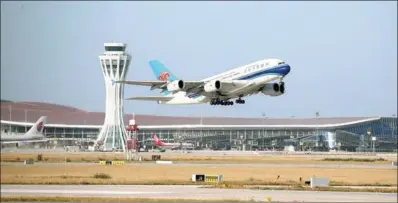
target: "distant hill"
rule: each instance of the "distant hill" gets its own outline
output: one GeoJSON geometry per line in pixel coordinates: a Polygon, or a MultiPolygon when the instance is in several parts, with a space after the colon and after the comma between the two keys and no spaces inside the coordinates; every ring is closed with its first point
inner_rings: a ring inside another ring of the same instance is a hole
{"type": "Polygon", "coordinates": [[[1,103],[4,103],[11,102],[13,101],[1,99],[1,103]]]}

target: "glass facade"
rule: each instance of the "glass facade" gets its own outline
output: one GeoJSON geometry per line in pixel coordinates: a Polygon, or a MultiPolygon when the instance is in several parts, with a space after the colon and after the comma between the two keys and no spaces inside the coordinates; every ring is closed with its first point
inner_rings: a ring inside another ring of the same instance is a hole
{"type": "MultiPolygon", "coordinates": [[[[270,127],[264,128],[257,127],[233,128],[226,128],[221,126],[216,128],[208,128],[204,125],[202,128],[188,129],[190,128],[176,129],[171,128],[157,129],[146,129],[143,125],[138,133],[138,137],[141,147],[152,148],[152,134],[155,133],[159,138],[165,142],[184,142],[193,143],[197,149],[232,150],[283,150],[285,146],[293,145],[297,151],[305,151],[309,150],[318,151],[327,151],[333,149],[355,152],[375,151],[380,152],[397,152],[397,117],[391,117],[389,118],[383,117],[373,121],[335,127],[304,128],[295,128],[287,126],[284,128],[274,128],[270,127]],[[376,141],[372,141],[372,137],[376,137],[376,141]]],[[[44,132],[47,137],[59,140],[95,140],[99,132],[100,128],[67,128],[45,127],[44,132]]],[[[14,133],[23,133],[31,127],[3,124],[2,122],[1,127],[2,134],[10,131],[14,133]]]]}

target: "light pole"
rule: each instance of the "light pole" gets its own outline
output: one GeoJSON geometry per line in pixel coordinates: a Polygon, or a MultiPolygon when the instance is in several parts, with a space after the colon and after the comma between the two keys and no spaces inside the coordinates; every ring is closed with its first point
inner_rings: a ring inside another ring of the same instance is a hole
{"type": "Polygon", "coordinates": [[[243,151],[243,146],[244,144],[243,139],[243,135],[240,135],[241,143],[241,151],[243,151]]]}
{"type": "MultiPolygon", "coordinates": [[[[10,104],[9,107],[9,113],[10,123],[12,120],[12,116],[11,118],[12,112],[12,108],[10,104]]],[[[9,126],[9,132],[11,135],[11,123],[9,126]]]]}
{"type": "Polygon", "coordinates": [[[27,132],[27,124],[26,126],[27,120],[27,109],[23,110],[25,111],[25,132],[27,132]]]}
{"type": "MultiPolygon", "coordinates": [[[[82,128],[81,135],[81,145],[83,145],[84,141],[83,142],[84,138],[84,130],[83,129],[85,128],[82,128]]],[[[86,120],[84,120],[84,125],[86,125],[86,120]]],[[[86,135],[86,139],[87,141],[87,137],[86,135]]]]}
{"type": "MultiPolygon", "coordinates": [[[[369,129],[367,132],[368,137],[369,136],[371,136],[371,131],[369,129]]],[[[373,147],[373,136],[372,138],[371,141],[372,139],[371,145],[372,143],[372,149],[373,147]]]]}
{"type": "Polygon", "coordinates": [[[203,144],[203,116],[201,116],[200,123],[201,127],[200,128],[200,148],[202,148],[203,144]]]}
{"type": "MultiPolygon", "coordinates": [[[[394,119],[391,123],[392,132],[391,135],[392,135],[391,139],[394,140],[394,136],[396,124],[396,122],[393,122],[396,120],[394,119]]],[[[394,117],[394,118],[396,118],[396,114],[391,115],[394,117]]]]}
{"type": "MultiPolygon", "coordinates": [[[[316,133],[316,146],[318,146],[318,141],[319,135],[318,124],[317,122],[316,133]]],[[[315,115],[317,119],[318,122],[319,113],[319,109],[318,111],[316,111],[315,115]]]]}
{"type": "Polygon", "coordinates": [[[263,120],[262,118],[263,131],[262,142],[263,147],[262,147],[264,151],[265,145],[265,130],[264,123],[266,116],[266,114],[264,113],[262,113],[263,120]]]}

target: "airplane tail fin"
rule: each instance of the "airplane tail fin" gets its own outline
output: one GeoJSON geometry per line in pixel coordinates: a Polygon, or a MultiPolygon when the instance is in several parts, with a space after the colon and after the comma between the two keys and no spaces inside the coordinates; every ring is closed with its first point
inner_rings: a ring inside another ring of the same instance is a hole
{"type": "Polygon", "coordinates": [[[39,134],[43,135],[44,138],[43,131],[45,124],[46,126],[47,120],[47,116],[41,116],[36,122],[29,130],[26,134],[39,134]]]}
{"type": "Polygon", "coordinates": [[[156,134],[152,134],[154,144],[157,146],[159,146],[163,145],[163,142],[158,138],[156,134]]]}
{"type": "MultiPolygon", "coordinates": [[[[152,60],[148,62],[156,78],[161,81],[172,81],[177,80],[177,78],[173,73],[172,75],[171,71],[166,68],[160,61],[156,60],[152,60]]],[[[166,95],[170,94],[172,92],[166,91],[164,92],[162,92],[166,95]]]]}

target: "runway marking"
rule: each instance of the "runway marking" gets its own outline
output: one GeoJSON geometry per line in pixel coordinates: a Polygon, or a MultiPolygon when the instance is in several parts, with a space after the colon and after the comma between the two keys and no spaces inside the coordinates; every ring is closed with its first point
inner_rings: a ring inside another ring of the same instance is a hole
{"type": "Polygon", "coordinates": [[[115,194],[113,195],[120,194],[120,195],[127,194],[169,194],[174,192],[156,192],[136,191],[114,191],[94,190],[43,190],[23,189],[1,189],[1,193],[45,193],[54,194],[58,193],[67,194],[115,194]]]}

